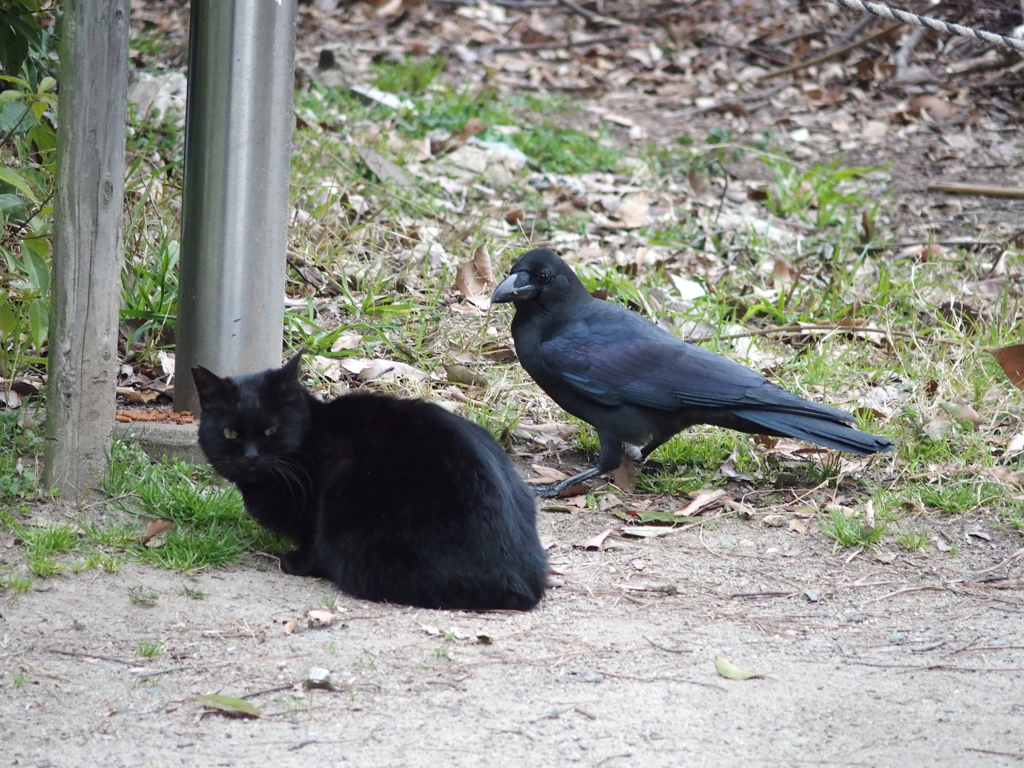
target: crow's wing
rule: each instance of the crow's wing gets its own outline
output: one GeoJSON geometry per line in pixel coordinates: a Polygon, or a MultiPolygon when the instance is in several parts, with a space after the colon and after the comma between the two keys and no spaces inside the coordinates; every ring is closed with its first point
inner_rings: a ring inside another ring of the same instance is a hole
{"type": "Polygon", "coordinates": [[[685,407],[716,409],[756,409],[775,410],[843,421],[853,421],[852,417],[841,411],[806,400],[772,384],[758,373],[738,363],[679,339],[638,315],[616,305],[594,301],[576,316],[561,323],[555,332],[542,340],[539,353],[548,371],[577,393],[605,405],[626,404],[669,411],[685,407]]]}

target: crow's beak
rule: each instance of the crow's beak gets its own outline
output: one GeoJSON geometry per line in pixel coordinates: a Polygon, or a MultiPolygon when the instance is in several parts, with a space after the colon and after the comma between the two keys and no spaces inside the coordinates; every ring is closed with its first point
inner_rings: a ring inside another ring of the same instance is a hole
{"type": "Polygon", "coordinates": [[[511,274],[497,286],[492,296],[492,302],[499,303],[518,302],[531,299],[537,296],[540,288],[532,282],[530,272],[520,271],[511,274]]]}

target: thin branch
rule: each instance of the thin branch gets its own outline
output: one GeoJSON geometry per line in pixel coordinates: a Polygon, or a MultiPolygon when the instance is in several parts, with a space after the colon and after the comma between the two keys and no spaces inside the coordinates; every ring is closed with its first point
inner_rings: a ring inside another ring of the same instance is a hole
{"type": "Polygon", "coordinates": [[[509,53],[577,48],[602,43],[629,40],[632,36],[627,33],[616,33],[607,35],[594,37],[586,40],[524,44],[517,45],[497,46],[491,50],[495,53],[509,53]]]}
{"type": "MultiPolygon", "coordinates": [[[[837,331],[844,333],[870,333],[911,339],[917,341],[926,341],[953,346],[961,346],[961,342],[923,337],[918,334],[911,332],[877,328],[868,326],[855,326],[835,324],[811,324],[805,325],[793,324],[793,325],[765,328],[714,337],[719,340],[727,340],[757,336],[815,330],[837,331]]],[[[705,340],[709,337],[689,337],[688,340],[695,341],[705,340]]]]}

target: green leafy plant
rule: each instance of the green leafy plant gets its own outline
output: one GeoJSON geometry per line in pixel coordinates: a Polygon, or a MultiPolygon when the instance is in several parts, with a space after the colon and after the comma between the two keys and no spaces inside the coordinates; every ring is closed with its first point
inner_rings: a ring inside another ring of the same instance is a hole
{"type": "Polygon", "coordinates": [[[370,70],[374,77],[375,85],[383,91],[397,93],[401,92],[416,95],[423,94],[437,76],[443,71],[447,63],[447,56],[437,56],[422,58],[407,56],[400,62],[383,62],[371,64],[370,70]]]}
{"type": "Polygon", "coordinates": [[[767,154],[762,156],[763,162],[773,171],[775,178],[767,189],[769,208],[779,216],[793,215],[820,228],[824,228],[847,220],[852,216],[859,216],[866,206],[873,212],[878,204],[869,200],[864,182],[854,184],[854,180],[875,169],[868,168],[842,167],[842,159],[838,158],[827,164],[816,164],[806,171],[802,171],[792,162],[786,158],[767,154]]]}
{"type": "Polygon", "coordinates": [[[46,76],[36,85],[12,75],[0,75],[0,147],[0,260],[7,266],[0,274],[0,375],[9,378],[22,363],[40,364],[48,336],[50,279],[49,274],[49,233],[52,222],[56,141],[55,125],[57,101],[54,78],[46,76]]]}

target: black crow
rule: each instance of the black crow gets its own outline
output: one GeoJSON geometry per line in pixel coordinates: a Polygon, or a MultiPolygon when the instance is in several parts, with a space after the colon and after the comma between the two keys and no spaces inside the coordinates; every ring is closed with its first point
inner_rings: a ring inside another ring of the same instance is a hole
{"type": "Polygon", "coordinates": [[[496,289],[491,300],[516,304],[511,330],[520,363],[543,390],[565,410],[596,427],[601,448],[597,466],[540,490],[540,496],[550,497],[575,484],[618,468],[627,445],[644,458],[682,429],[695,424],[709,424],[751,433],[798,438],[834,449],[861,455],[891,450],[891,441],[849,427],[856,419],[843,411],[804,399],[767,381],[762,375],[738,363],[679,339],[629,309],[592,297],[569,266],[550,249],[534,249],[523,255],[496,289]]]}

